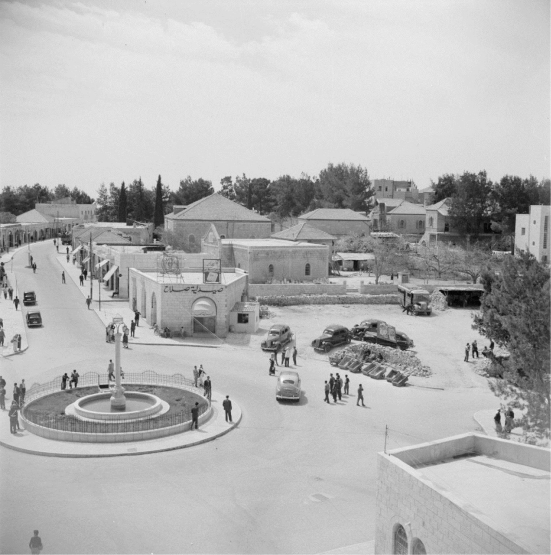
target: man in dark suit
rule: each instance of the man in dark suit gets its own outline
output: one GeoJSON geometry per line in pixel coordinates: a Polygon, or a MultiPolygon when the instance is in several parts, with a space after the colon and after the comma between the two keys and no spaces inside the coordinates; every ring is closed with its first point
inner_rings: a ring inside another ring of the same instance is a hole
{"type": "Polygon", "coordinates": [[[226,422],[232,422],[232,417],[231,413],[232,409],[232,404],[229,398],[229,395],[227,395],[225,400],[223,402],[223,406],[225,413],[226,418],[226,422]]]}
{"type": "Polygon", "coordinates": [[[194,406],[191,410],[192,421],[191,425],[191,429],[193,429],[195,425],[195,429],[198,429],[199,406],[199,404],[197,401],[194,406]]]}

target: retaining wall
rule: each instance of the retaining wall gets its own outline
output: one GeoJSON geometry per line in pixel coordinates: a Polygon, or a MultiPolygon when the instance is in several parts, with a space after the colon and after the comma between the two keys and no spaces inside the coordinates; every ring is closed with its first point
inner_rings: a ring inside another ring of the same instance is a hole
{"type": "Polygon", "coordinates": [[[257,297],[256,301],[262,304],[273,306],[312,305],[310,304],[322,305],[343,304],[341,305],[360,304],[400,304],[400,298],[396,295],[311,295],[309,296],[303,295],[301,296],[269,296],[257,297]]]}
{"type": "Polygon", "coordinates": [[[248,289],[249,297],[293,296],[304,295],[346,295],[346,284],[323,284],[301,283],[295,284],[249,284],[248,289]]]}

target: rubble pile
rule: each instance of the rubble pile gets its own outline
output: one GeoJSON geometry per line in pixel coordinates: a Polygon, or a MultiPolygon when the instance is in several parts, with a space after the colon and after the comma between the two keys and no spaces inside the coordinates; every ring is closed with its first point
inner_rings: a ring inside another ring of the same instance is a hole
{"type": "Polygon", "coordinates": [[[409,351],[404,351],[390,347],[365,343],[351,345],[342,350],[338,354],[339,360],[347,354],[355,354],[357,357],[363,355],[368,349],[377,355],[381,354],[384,360],[384,362],[403,373],[409,376],[429,377],[432,373],[431,369],[427,366],[423,365],[413,352],[409,351]]]}
{"type": "Polygon", "coordinates": [[[431,300],[431,305],[434,310],[439,311],[443,311],[448,309],[448,304],[445,295],[441,293],[438,289],[435,289],[430,296],[431,300]]]}

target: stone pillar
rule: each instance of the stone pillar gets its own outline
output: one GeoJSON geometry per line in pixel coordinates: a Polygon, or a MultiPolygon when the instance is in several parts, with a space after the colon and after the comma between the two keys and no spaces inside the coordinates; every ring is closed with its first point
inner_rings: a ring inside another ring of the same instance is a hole
{"type": "Polygon", "coordinates": [[[121,341],[120,324],[116,326],[115,341],[115,386],[110,400],[112,409],[124,411],[125,410],[126,400],[124,393],[124,389],[121,384],[120,359],[120,345],[121,341]]]}

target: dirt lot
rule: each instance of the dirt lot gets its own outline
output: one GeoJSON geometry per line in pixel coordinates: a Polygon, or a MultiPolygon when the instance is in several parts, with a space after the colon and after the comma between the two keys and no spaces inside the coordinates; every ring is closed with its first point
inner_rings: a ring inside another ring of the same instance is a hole
{"type": "Polygon", "coordinates": [[[272,324],[283,323],[290,325],[295,337],[300,357],[312,360],[327,361],[327,355],[315,352],[310,345],[312,340],[322,332],[325,326],[332,324],[339,324],[350,327],[364,319],[373,318],[384,320],[398,330],[405,332],[415,343],[414,351],[422,363],[430,367],[433,373],[429,378],[413,377],[409,379],[411,383],[428,387],[457,388],[487,387],[487,380],[475,373],[474,368],[476,363],[464,361],[464,348],[466,343],[477,339],[480,351],[489,342],[471,328],[471,309],[452,309],[441,312],[434,312],[432,316],[409,316],[402,312],[401,307],[394,305],[314,305],[310,306],[270,307],[271,318],[262,320],[258,333],[247,337],[251,348],[260,350],[260,344],[272,324]]]}

